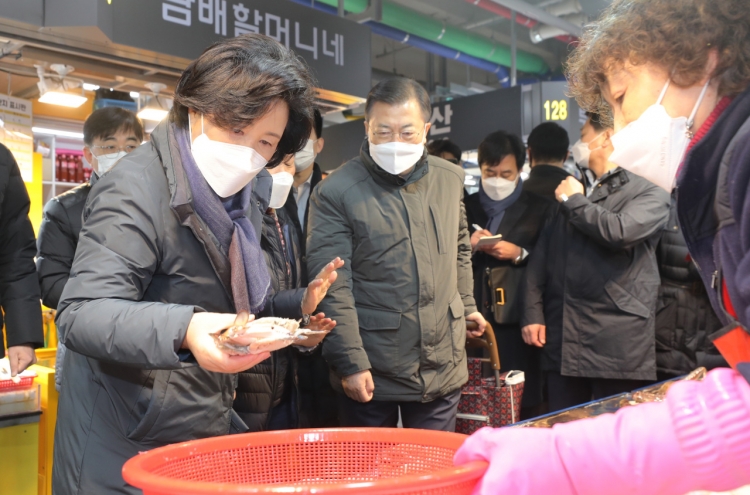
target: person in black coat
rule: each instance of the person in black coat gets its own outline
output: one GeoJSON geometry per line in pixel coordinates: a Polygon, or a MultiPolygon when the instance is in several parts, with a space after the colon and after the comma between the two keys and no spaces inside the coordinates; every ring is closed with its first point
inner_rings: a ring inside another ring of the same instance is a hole
{"type": "MultiPolygon", "coordinates": [[[[83,221],[82,213],[90,191],[101,175],[108,171],[121,157],[139,147],[144,139],[144,130],[141,122],[133,112],[117,107],[106,107],[94,111],[84,123],[84,156],[92,166],[93,172],[89,181],[59,195],[51,199],[45,206],[37,240],[37,250],[36,267],[41,290],[42,302],[49,308],[56,310],[65,285],[69,278],[83,221]]],[[[62,369],[66,347],[58,341],[55,368],[55,384],[58,391],[61,389],[62,369]]]]}
{"type": "Polygon", "coordinates": [[[524,190],[520,172],[524,157],[524,146],[519,137],[498,130],[486,137],[478,147],[478,156],[481,173],[480,190],[465,199],[468,225],[482,227],[471,236],[473,252],[474,297],[485,318],[492,323],[496,335],[502,370],[523,370],[526,376],[523,404],[527,409],[542,402],[541,372],[538,349],[523,343],[520,324],[520,287],[529,257],[533,254],[541,229],[557,208],[555,202],[524,190]],[[502,239],[493,244],[480,245],[480,238],[502,234],[502,239]]]}
{"type": "MultiPolygon", "coordinates": [[[[309,411],[301,406],[300,393],[299,361],[301,357],[317,350],[317,344],[323,339],[324,335],[307,338],[300,346],[292,346],[272,352],[270,357],[253,367],[238,374],[238,381],[233,408],[250,431],[277,430],[308,426],[311,420],[309,411]]],[[[298,232],[289,213],[279,204],[273,204],[278,200],[284,201],[288,194],[288,188],[281,194],[275,190],[271,193],[270,207],[263,212],[260,234],[260,243],[271,277],[271,293],[265,307],[259,316],[271,316],[301,320],[314,311],[325,290],[318,289],[308,293],[301,282],[302,258],[298,232]]],[[[275,178],[285,174],[289,180],[284,182],[290,188],[294,166],[289,159],[270,171],[275,178]]],[[[329,330],[336,324],[319,314],[311,317],[312,324],[320,329],[329,330]]],[[[331,267],[324,268],[325,274],[321,274],[316,278],[329,277],[341,264],[333,263],[331,267]]],[[[256,203],[261,204],[262,188],[256,179],[253,193],[259,196],[256,203]]],[[[283,188],[282,181],[274,180],[272,189],[283,188]]]]}
{"type": "Polygon", "coordinates": [[[531,170],[528,179],[524,181],[524,190],[555,201],[555,190],[561,181],[572,176],[562,167],[568,155],[569,138],[566,130],[554,122],[546,122],[535,127],[529,135],[527,142],[528,146],[528,157],[531,170]]]}
{"type": "Polygon", "coordinates": [[[15,376],[37,361],[33,350],[44,345],[39,285],[34,268],[35,245],[34,232],[28,216],[30,205],[30,200],[18,166],[12,154],[4,145],[0,144],[0,309],[0,329],[5,322],[5,340],[0,332],[0,358],[6,357],[6,350],[3,341],[7,341],[7,354],[10,364],[11,376],[15,376]]]}
{"type": "Polygon", "coordinates": [[[656,315],[656,359],[658,380],[664,380],[683,375],[700,366],[710,369],[729,366],[708,337],[724,327],[713,309],[694,262],[691,258],[677,219],[676,200],[673,198],[668,222],[662,233],[656,252],[661,280],[656,315]]]}
{"type": "MultiPolygon", "coordinates": [[[[284,207],[292,223],[297,229],[303,265],[301,283],[305,284],[307,280],[305,257],[306,256],[307,226],[310,198],[314,189],[323,179],[323,173],[319,164],[314,161],[323,148],[325,143],[323,136],[323,119],[319,110],[315,108],[313,129],[305,148],[291,157],[289,161],[294,167],[294,183],[284,207]]],[[[339,425],[338,417],[337,396],[329,381],[329,368],[319,348],[310,353],[300,355],[297,361],[299,368],[299,386],[301,409],[306,412],[301,418],[301,425],[307,427],[334,427],[339,425]]]]}
{"type": "Polygon", "coordinates": [[[638,388],[656,379],[654,320],[659,283],[655,249],[669,214],[669,197],[664,189],[607,161],[612,151],[612,129],[604,133],[588,142],[590,151],[589,166],[597,179],[589,196],[585,195],[583,185],[572,176],[561,182],[556,191],[560,209],[553,222],[541,235],[527,271],[522,320],[524,339],[527,343],[543,348],[542,365],[546,373],[550,410],[557,410],[638,388]]]}

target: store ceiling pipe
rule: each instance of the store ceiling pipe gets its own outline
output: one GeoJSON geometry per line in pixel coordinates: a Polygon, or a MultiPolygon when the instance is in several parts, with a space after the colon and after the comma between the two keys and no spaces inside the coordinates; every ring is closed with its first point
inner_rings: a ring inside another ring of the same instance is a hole
{"type": "Polygon", "coordinates": [[[491,0],[492,2],[517,12],[545,24],[557,27],[574,36],[579,37],[582,35],[582,28],[564,19],[551,14],[545,10],[522,0],[491,0]]]}
{"type": "MultiPolygon", "coordinates": [[[[508,19],[512,19],[512,13],[513,11],[490,0],[464,0],[468,3],[470,3],[487,11],[508,19]]],[[[531,29],[539,24],[537,21],[519,13],[516,13],[516,23],[525,27],[531,29]]],[[[565,31],[559,30],[553,37],[565,43],[569,43],[575,41],[577,38],[573,36],[567,35],[565,31]]],[[[572,0],[577,2],[579,0],[572,0]]]]}
{"type": "MultiPolygon", "coordinates": [[[[511,63],[511,50],[506,45],[495,43],[491,40],[463,29],[448,25],[438,20],[425,16],[414,11],[388,1],[382,0],[382,23],[388,26],[425,39],[477,58],[508,67],[511,63]]],[[[541,57],[522,51],[517,52],[517,67],[519,71],[537,74],[544,74],[549,71],[549,67],[541,57]]],[[[345,0],[345,10],[354,13],[362,13],[367,9],[369,4],[368,0],[345,0]]],[[[332,7],[337,7],[339,0],[320,0],[318,1],[332,7]]]]}
{"type": "MultiPolygon", "coordinates": [[[[530,38],[533,43],[538,43],[544,40],[564,35],[564,31],[557,27],[545,24],[538,24],[530,30],[530,38]]],[[[569,14],[562,17],[568,21],[579,25],[583,25],[589,20],[585,13],[578,13],[576,14],[569,14]]]]}
{"type": "MultiPolygon", "coordinates": [[[[393,28],[384,24],[373,21],[369,21],[364,24],[370,27],[373,33],[389,38],[439,56],[457,61],[482,70],[496,74],[502,86],[509,87],[509,75],[507,69],[500,65],[454,50],[442,45],[398,29],[393,28]]],[[[337,14],[337,9],[319,2],[315,2],[315,8],[332,14],[337,14]]],[[[291,0],[302,5],[310,6],[308,0],[291,0]]]]}

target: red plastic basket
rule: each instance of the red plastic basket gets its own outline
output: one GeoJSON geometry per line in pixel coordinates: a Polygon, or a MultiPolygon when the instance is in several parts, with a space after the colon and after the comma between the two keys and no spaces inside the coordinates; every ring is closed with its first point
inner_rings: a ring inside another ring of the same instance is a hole
{"type": "Polygon", "coordinates": [[[21,390],[30,388],[33,384],[36,374],[32,375],[26,376],[20,376],[20,380],[17,384],[11,380],[0,380],[0,392],[5,392],[21,390]]]}
{"type": "Polygon", "coordinates": [[[467,437],[461,434],[411,429],[362,428],[358,429],[322,429],[278,431],[236,435],[199,440],[158,448],[130,459],[123,467],[123,477],[130,484],[143,490],[144,495],[196,495],[219,494],[282,493],[333,495],[345,494],[390,495],[469,495],[487,468],[487,463],[478,461],[459,466],[453,466],[453,455],[467,437]]]}

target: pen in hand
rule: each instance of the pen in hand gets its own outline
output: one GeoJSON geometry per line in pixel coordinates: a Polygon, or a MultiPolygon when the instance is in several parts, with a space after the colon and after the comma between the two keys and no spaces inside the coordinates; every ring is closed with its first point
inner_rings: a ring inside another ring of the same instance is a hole
{"type": "Polygon", "coordinates": [[[472,224],[472,226],[475,230],[479,231],[484,229],[483,228],[477,224],[472,224]]]}

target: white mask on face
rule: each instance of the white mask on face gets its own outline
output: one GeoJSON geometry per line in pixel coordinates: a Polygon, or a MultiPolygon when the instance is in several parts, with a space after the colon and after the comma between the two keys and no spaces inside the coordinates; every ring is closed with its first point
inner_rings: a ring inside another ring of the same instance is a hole
{"type": "Polygon", "coordinates": [[[706,92],[709,81],[703,88],[689,118],[683,117],[671,118],[661,102],[671,81],[667,81],[656,103],[645,110],[640,117],[612,136],[614,150],[609,159],[613,163],[642,177],[661,187],[668,192],[672,191],[680,163],[692,137],[692,127],[694,118],[706,92]]]}
{"type": "Polygon", "coordinates": [[[97,166],[97,172],[99,176],[103,175],[105,173],[110,169],[123,157],[128,153],[124,151],[119,151],[121,152],[107,154],[105,155],[96,156],[97,166]]]}
{"type": "Polygon", "coordinates": [[[587,143],[584,142],[580,139],[570,148],[575,162],[583,168],[589,168],[589,160],[591,152],[597,150],[602,147],[601,145],[593,149],[589,149],[589,144],[595,142],[598,138],[604,134],[603,131],[587,143]]]}
{"type": "MultiPolygon", "coordinates": [[[[191,151],[197,166],[212,189],[222,198],[226,198],[235,194],[244,188],[267,164],[267,160],[251,147],[211,140],[203,131],[203,115],[201,115],[202,133],[192,143],[191,151]]],[[[190,124],[190,133],[192,137],[192,128],[190,124]]]]}
{"type": "Polygon", "coordinates": [[[500,177],[481,178],[482,188],[487,195],[494,201],[500,201],[511,195],[517,186],[518,182],[518,177],[514,180],[510,180],[500,177]]]}
{"type": "Polygon", "coordinates": [[[314,145],[317,140],[308,139],[308,140],[304,148],[296,153],[294,156],[295,160],[295,169],[297,173],[301,172],[305,170],[311,166],[314,162],[316,155],[314,149],[314,145]]]}
{"type": "Polygon", "coordinates": [[[279,172],[272,175],[273,182],[271,196],[269,203],[269,207],[274,209],[283,207],[289,195],[294,179],[293,175],[287,172],[279,172]]]}
{"type": "Polygon", "coordinates": [[[425,127],[422,143],[418,144],[413,144],[397,141],[380,144],[369,144],[370,155],[375,163],[388,173],[395,175],[399,175],[411,168],[414,167],[424,154],[424,145],[426,141],[426,125],[425,127]]]}

